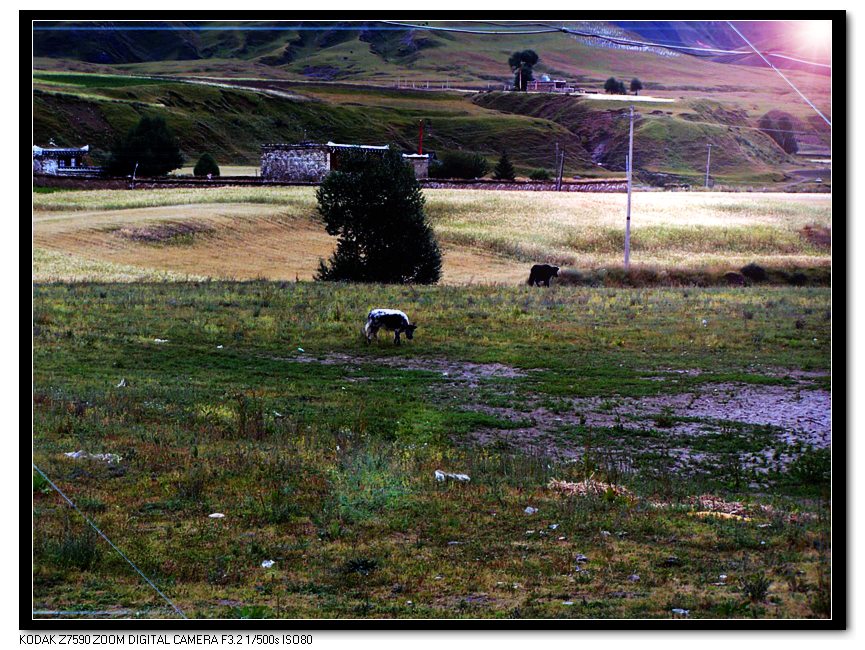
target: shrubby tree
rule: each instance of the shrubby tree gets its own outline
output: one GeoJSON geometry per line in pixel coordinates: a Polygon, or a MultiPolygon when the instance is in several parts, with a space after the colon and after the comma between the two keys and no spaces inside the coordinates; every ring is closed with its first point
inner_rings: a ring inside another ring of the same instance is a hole
{"type": "Polygon", "coordinates": [[[627,90],[624,82],[615,79],[615,77],[611,77],[606,80],[604,87],[605,91],[609,94],[627,94],[627,90]]]}
{"type": "Polygon", "coordinates": [[[643,89],[643,83],[637,78],[633,78],[630,83],[630,90],[636,95],[638,95],[639,91],[643,89]]]}
{"type": "Polygon", "coordinates": [[[144,117],[122,138],[118,139],[112,150],[107,167],[110,174],[117,175],[129,175],[136,171],[137,176],[161,176],[182,166],[183,158],[178,141],[162,117],[144,117]]]}
{"type": "Polygon", "coordinates": [[[204,153],[199,159],[193,170],[193,174],[196,176],[206,176],[210,174],[213,176],[220,176],[220,170],[216,161],[210,153],[204,153]]]}
{"type": "Polygon", "coordinates": [[[508,157],[506,151],[503,151],[499,160],[493,171],[493,177],[497,180],[515,180],[515,170],[508,157]]]}
{"type": "Polygon", "coordinates": [[[481,154],[455,150],[442,153],[441,160],[430,166],[430,175],[435,178],[454,178],[471,179],[483,177],[489,170],[489,163],[481,154]]]}
{"type": "Polygon", "coordinates": [[[546,169],[542,168],[538,168],[531,171],[529,175],[529,179],[539,181],[550,180],[551,176],[550,172],[546,169]]]}
{"type": "Polygon", "coordinates": [[[328,262],[321,261],[316,279],[331,281],[432,284],[440,280],[442,263],[440,250],[424,211],[425,200],[413,169],[406,164],[397,150],[392,148],[382,155],[361,151],[348,151],[340,156],[340,170],[331,172],[323,181],[316,193],[318,208],[329,234],[338,237],[337,249],[328,262]]]}
{"type": "Polygon", "coordinates": [[[525,91],[528,82],[532,80],[532,70],[539,60],[538,55],[532,50],[515,51],[508,59],[508,63],[514,75],[514,89],[518,91],[525,91]]]}

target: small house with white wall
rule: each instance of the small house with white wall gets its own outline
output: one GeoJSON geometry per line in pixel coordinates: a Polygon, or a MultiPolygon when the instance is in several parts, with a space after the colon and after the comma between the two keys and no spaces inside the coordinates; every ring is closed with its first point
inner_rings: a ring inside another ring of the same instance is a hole
{"type": "Polygon", "coordinates": [[[55,175],[92,174],[102,172],[101,168],[91,166],[87,164],[86,159],[90,151],[89,144],[82,147],[44,147],[33,145],[33,173],[55,175]]]}
{"type": "MultiPolygon", "coordinates": [[[[268,180],[319,182],[331,171],[338,170],[341,153],[350,150],[361,150],[366,152],[383,154],[389,146],[342,144],[329,141],[325,143],[273,144],[262,145],[261,154],[261,177],[268,180]]],[[[403,160],[413,168],[417,179],[424,179],[429,177],[429,154],[410,154],[402,153],[403,160]]]]}

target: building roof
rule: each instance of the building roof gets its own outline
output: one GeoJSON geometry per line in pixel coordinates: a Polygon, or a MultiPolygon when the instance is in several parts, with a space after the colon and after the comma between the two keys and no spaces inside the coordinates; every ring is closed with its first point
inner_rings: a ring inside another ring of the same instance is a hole
{"type": "Polygon", "coordinates": [[[345,148],[357,148],[365,150],[387,150],[389,146],[385,145],[366,145],[344,144],[335,143],[330,140],[327,144],[328,147],[345,148]]]}
{"type": "MultiPolygon", "coordinates": [[[[262,145],[262,151],[268,151],[286,149],[319,149],[323,148],[334,149],[358,149],[366,151],[385,151],[389,149],[389,145],[368,145],[336,143],[332,141],[329,141],[323,144],[307,142],[292,144],[271,143],[262,145]]],[[[410,154],[402,153],[403,158],[430,158],[429,154],[410,154]]]]}
{"type": "Polygon", "coordinates": [[[73,147],[58,148],[56,147],[46,148],[35,145],[33,147],[33,156],[45,156],[50,157],[57,156],[81,154],[89,152],[89,144],[79,148],[73,147]]]}

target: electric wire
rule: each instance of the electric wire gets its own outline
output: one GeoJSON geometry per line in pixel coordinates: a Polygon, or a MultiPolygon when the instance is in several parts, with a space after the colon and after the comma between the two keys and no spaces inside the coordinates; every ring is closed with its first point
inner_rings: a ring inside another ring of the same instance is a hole
{"type": "Polygon", "coordinates": [[[48,483],[75,511],[79,513],[90,526],[122,557],[167,603],[184,619],[188,618],[182,610],[174,603],[121,551],[76,505],[35,463],[31,463],[33,467],[48,483]]]}

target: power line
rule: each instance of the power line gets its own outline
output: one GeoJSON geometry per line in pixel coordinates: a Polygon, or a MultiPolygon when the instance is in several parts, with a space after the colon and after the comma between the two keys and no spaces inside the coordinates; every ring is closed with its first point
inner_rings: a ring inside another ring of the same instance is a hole
{"type": "Polygon", "coordinates": [[[731,21],[725,21],[731,29],[737,33],[745,42],[749,46],[753,49],[756,54],[780,76],[784,81],[788,83],[811,108],[831,127],[831,122],[788,78],[784,75],[733,25],[731,21]]]}
{"type": "Polygon", "coordinates": [[[549,27],[542,29],[521,31],[513,30],[502,31],[488,30],[475,30],[463,28],[447,27],[438,27],[419,25],[394,21],[376,21],[390,25],[399,26],[404,29],[406,28],[433,31],[439,31],[485,35],[519,35],[532,34],[555,33],[561,31],[559,28],[549,27]]]}
{"type": "MultiPolygon", "coordinates": [[[[33,25],[33,31],[76,31],[80,32],[97,31],[401,31],[408,29],[462,33],[481,35],[528,35],[560,32],[587,38],[594,38],[625,46],[662,48],[704,58],[720,55],[737,56],[751,56],[747,51],[681,45],[659,41],[644,41],[551,25],[544,23],[513,23],[513,27],[539,27],[543,29],[521,30],[491,30],[433,26],[393,21],[374,21],[390,26],[380,27],[365,25],[338,24],[318,25],[196,25],[192,24],[172,25],[33,25]]],[[[807,60],[781,53],[771,52],[765,55],[813,66],[831,69],[830,64],[807,60]]],[[[508,26],[512,24],[487,21],[476,21],[480,24],[488,24],[496,26],[508,26]]]]}
{"type": "Polygon", "coordinates": [[[184,620],[188,618],[181,609],[170,600],[131,560],[76,506],[76,505],[71,499],[64,494],[39,467],[32,463],[33,467],[49,484],[72,508],[79,513],[90,526],[133,568],[184,620]]]}
{"type": "MultiPolygon", "coordinates": [[[[748,51],[680,45],[654,41],[646,41],[631,39],[621,36],[615,36],[542,23],[521,23],[514,26],[542,26],[547,29],[524,31],[510,30],[506,31],[484,30],[474,30],[465,28],[449,27],[436,27],[411,23],[392,21],[376,21],[389,25],[411,29],[489,35],[537,34],[558,32],[588,38],[594,38],[625,46],[646,47],[656,47],[676,51],[681,51],[686,54],[706,58],[719,55],[740,56],[752,56],[748,51]]],[[[793,57],[779,53],[768,53],[768,56],[774,56],[805,64],[831,69],[831,65],[793,57]]],[[[504,26],[504,23],[489,23],[488,24],[504,26]]]]}

